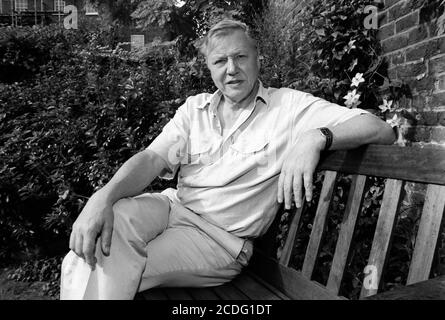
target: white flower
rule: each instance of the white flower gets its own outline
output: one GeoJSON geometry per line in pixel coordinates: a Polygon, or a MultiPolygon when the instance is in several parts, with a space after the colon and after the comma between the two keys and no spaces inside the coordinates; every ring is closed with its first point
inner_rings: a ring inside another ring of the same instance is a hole
{"type": "Polygon", "coordinates": [[[353,79],[352,80],[351,87],[358,87],[360,83],[365,82],[365,79],[363,77],[363,73],[357,73],[353,79]]]}
{"type": "Polygon", "coordinates": [[[395,114],[392,119],[386,120],[387,123],[391,125],[392,128],[397,127],[399,127],[401,123],[401,119],[399,118],[398,118],[397,114],[395,114]]]}
{"type": "Polygon", "coordinates": [[[350,50],[355,49],[356,49],[356,45],[355,47],[354,42],[357,40],[351,40],[350,42],[349,40],[347,51],[349,54],[350,50]]]}
{"type": "Polygon", "coordinates": [[[361,104],[360,100],[359,102],[360,94],[356,92],[358,91],[355,89],[351,91],[348,91],[347,95],[342,98],[346,100],[345,103],[345,105],[349,108],[354,108],[361,104]]]}
{"type": "Polygon", "coordinates": [[[383,104],[378,106],[381,110],[383,112],[387,111],[391,111],[391,107],[393,103],[393,100],[389,100],[389,101],[385,99],[383,99],[383,104]]]}

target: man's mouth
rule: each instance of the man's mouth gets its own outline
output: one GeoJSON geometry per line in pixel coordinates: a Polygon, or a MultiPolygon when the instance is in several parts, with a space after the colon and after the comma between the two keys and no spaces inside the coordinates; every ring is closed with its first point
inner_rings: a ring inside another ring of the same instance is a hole
{"type": "Polygon", "coordinates": [[[243,80],[229,80],[231,81],[227,81],[226,84],[230,85],[234,85],[239,84],[243,82],[243,80]]]}

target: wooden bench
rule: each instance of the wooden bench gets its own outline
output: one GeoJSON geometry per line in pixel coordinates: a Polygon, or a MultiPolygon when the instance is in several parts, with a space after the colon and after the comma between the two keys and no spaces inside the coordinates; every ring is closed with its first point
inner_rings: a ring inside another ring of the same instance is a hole
{"type": "Polygon", "coordinates": [[[350,250],[360,213],[367,177],[385,177],[383,196],[367,264],[372,266],[374,285],[361,287],[360,298],[385,299],[407,299],[412,298],[445,299],[445,277],[428,280],[440,232],[440,228],[445,204],[445,149],[370,145],[350,151],[336,151],[323,155],[317,170],[324,171],[324,178],[301,270],[297,270],[289,265],[297,234],[301,225],[303,208],[291,210],[287,234],[278,260],[276,256],[276,239],[277,226],[283,213],[281,209],[267,234],[255,241],[255,252],[248,267],[233,281],[221,286],[209,288],[155,288],[138,294],[136,299],[203,300],[245,300],[318,299],[346,299],[339,294],[345,270],[350,258],[350,250]],[[425,199],[410,263],[406,284],[407,286],[380,294],[383,273],[387,264],[397,215],[404,189],[404,184],[411,182],[423,183],[427,185],[425,199]],[[338,226],[338,236],[327,283],[323,285],[314,280],[313,276],[323,237],[327,221],[336,179],[341,173],[351,174],[352,181],[344,214],[341,222],[338,226]]]}

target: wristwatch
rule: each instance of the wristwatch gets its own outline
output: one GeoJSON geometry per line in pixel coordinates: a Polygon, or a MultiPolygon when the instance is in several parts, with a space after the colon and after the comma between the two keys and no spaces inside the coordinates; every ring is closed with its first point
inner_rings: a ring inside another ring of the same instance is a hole
{"type": "Polygon", "coordinates": [[[318,129],[323,136],[324,136],[326,140],[324,149],[323,149],[324,151],[329,150],[330,146],[331,147],[333,139],[333,134],[331,130],[325,127],[320,127],[322,128],[318,128],[318,129]]]}

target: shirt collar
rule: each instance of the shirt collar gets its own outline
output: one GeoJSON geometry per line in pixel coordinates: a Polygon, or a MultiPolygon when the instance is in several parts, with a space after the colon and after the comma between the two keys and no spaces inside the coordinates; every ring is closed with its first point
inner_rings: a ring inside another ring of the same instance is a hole
{"type": "MultiPolygon", "coordinates": [[[[218,89],[218,90],[206,99],[204,103],[196,107],[199,109],[203,109],[207,107],[208,106],[212,106],[214,109],[217,106],[222,96],[222,92],[218,89]]],[[[259,81],[259,85],[257,94],[255,98],[255,102],[259,100],[261,100],[268,108],[269,98],[268,93],[266,88],[265,88],[260,80],[257,81],[259,81]]]]}

